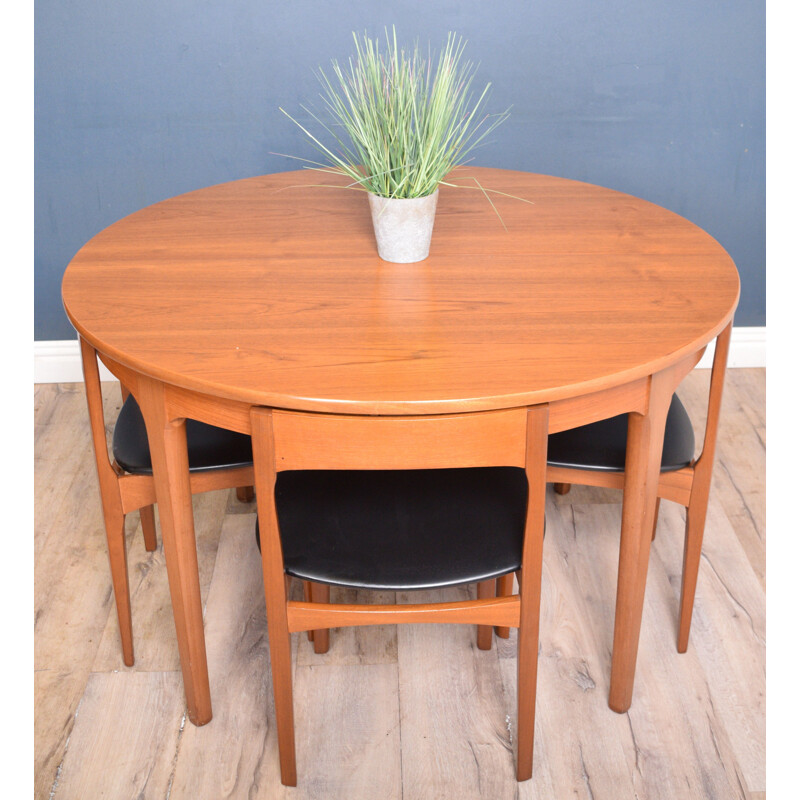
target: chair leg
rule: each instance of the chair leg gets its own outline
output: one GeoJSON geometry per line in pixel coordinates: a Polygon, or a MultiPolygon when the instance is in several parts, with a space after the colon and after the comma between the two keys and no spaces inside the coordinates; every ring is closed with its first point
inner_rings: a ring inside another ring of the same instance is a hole
{"type": "Polygon", "coordinates": [[[733,323],[731,321],[717,339],[711,376],[705,437],[701,454],[695,463],[689,504],[687,508],[678,638],[678,652],[683,653],[687,650],[708,503],[710,490],[727,360],[733,323]]]}
{"type": "Polygon", "coordinates": [[[269,603],[267,609],[270,658],[278,739],[281,780],[282,784],[288,786],[296,786],[297,782],[293,708],[291,658],[291,642],[285,610],[271,608],[269,603]]]}
{"type": "Polygon", "coordinates": [[[266,609],[268,637],[281,777],[282,785],[296,786],[297,778],[292,687],[292,658],[287,605],[289,595],[286,588],[290,578],[285,574],[276,512],[272,499],[276,480],[271,413],[270,409],[252,408],[250,413],[253,447],[255,482],[258,496],[258,513],[260,525],[262,574],[266,609]]]}
{"type": "Polygon", "coordinates": [[[651,541],[655,541],[658,522],[660,507],[661,498],[657,496],[656,500],[653,525],[651,541]]]}
{"type": "Polygon", "coordinates": [[[545,527],[546,461],[548,426],[548,408],[540,407],[528,408],[527,431],[526,475],[529,487],[525,540],[523,547],[521,569],[518,573],[520,614],[518,638],[517,723],[517,780],[521,782],[532,778],[538,659],[543,547],[545,527]]]}
{"type": "MultiPolygon", "coordinates": [[[[314,652],[320,654],[327,653],[329,649],[330,633],[330,629],[321,629],[313,631],[314,652]]],[[[310,583],[310,602],[325,603],[330,603],[330,586],[324,584],[314,583],[310,583]]]]}
{"type": "Polygon", "coordinates": [[[687,509],[685,534],[682,581],[680,603],[678,643],[677,649],[680,654],[687,651],[699,567],[707,508],[707,497],[704,502],[691,502],[687,509]]]}
{"type": "MultiPolygon", "coordinates": [[[[312,585],[310,581],[303,581],[303,589],[304,601],[309,602],[311,601],[311,587],[312,585]]],[[[307,633],[308,640],[312,642],[314,641],[314,631],[310,629],[307,633]]]]}
{"type": "MultiPolygon", "coordinates": [[[[477,642],[478,649],[485,650],[490,650],[492,645],[493,628],[489,625],[478,625],[477,642]]],[[[477,599],[488,599],[496,596],[496,579],[487,580],[479,582],[477,586],[477,599]]]]}
{"type": "Polygon", "coordinates": [[[571,488],[571,484],[567,483],[554,483],[554,490],[556,494],[563,495],[567,494],[571,488]]]}
{"type": "Polygon", "coordinates": [[[133,667],[134,661],[131,608],[125,533],[125,516],[120,512],[112,511],[104,507],[104,517],[112,582],[116,605],[124,665],[133,667]]]}
{"type": "MultiPolygon", "coordinates": [[[[134,664],[131,612],[126,544],[124,527],[125,517],[123,512],[117,475],[108,457],[103,410],[103,400],[96,351],[81,337],[80,344],[88,410],[106,534],[113,589],[115,597],[124,662],[128,667],[134,664]]],[[[126,396],[127,388],[121,385],[123,400],[126,396]]]]}
{"type": "Polygon", "coordinates": [[[154,505],[142,507],[139,511],[145,548],[147,552],[152,552],[156,550],[158,546],[157,541],[156,527],[154,509],[154,505]]]}
{"type": "MultiPolygon", "coordinates": [[[[496,594],[499,598],[513,595],[513,581],[514,577],[513,572],[496,579],[496,594]]],[[[495,633],[499,638],[508,639],[510,635],[510,629],[507,627],[498,627],[495,627],[495,633]]]]}
{"type": "Polygon", "coordinates": [[[240,502],[247,503],[251,502],[255,496],[254,487],[250,486],[244,487],[238,487],[236,490],[236,494],[237,498],[240,502]]]}
{"type": "Polygon", "coordinates": [[[518,643],[518,700],[517,723],[518,741],[517,764],[517,781],[524,781],[532,778],[538,656],[542,561],[542,539],[537,537],[535,541],[531,541],[530,546],[534,549],[525,574],[519,576],[520,584],[521,613],[518,643]]]}

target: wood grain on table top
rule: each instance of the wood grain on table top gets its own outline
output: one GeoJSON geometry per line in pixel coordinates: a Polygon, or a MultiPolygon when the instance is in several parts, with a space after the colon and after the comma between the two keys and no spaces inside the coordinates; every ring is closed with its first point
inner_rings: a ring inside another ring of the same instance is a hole
{"type": "Polygon", "coordinates": [[[601,187],[548,176],[478,167],[458,170],[454,179],[468,189],[442,186],[429,259],[415,264],[391,264],[378,258],[366,197],[359,191],[313,186],[341,182],[334,176],[301,171],[250,178],[184,194],[138,211],[97,234],[73,259],[63,280],[63,300],[71,322],[88,341],[116,361],[169,383],[216,396],[277,407],[345,413],[443,413],[520,406],[598,391],[658,371],[708,343],[730,320],[739,297],[739,278],[734,264],[720,244],[694,224],[652,203],[601,187]],[[507,232],[472,177],[485,187],[532,201],[492,195],[507,232]]]}

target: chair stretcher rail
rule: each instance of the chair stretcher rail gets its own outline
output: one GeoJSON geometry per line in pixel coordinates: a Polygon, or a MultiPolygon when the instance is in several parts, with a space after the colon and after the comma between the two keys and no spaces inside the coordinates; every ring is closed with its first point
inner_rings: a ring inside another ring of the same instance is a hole
{"type": "Polygon", "coordinates": [[[292,601],[287,602],[287,609],[290,632],[296,632],[346,626],[372,625],[406,623],[457,623],[487,625],[507,627],[519,627],[520,615],[519,595],[506,597],[432,604],[386,605],[327,604],[292,601]]]}

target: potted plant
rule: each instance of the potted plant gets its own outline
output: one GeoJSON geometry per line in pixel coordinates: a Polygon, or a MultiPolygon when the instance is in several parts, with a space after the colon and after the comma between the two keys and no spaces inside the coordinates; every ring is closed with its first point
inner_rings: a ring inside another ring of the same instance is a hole
{"type": "Polygon", "coordinates": [[[368,194],[379,254],[386,261],[408,263],[425,259],[429,251],[439,187],[453,168],[463,165],[468,154],[508,116],[508,111],[492,115],[484,112],[490,84],[485,86],[475,101],[472,86],[477,68],[462,59],[466,42],[451,32],[437,59],[421,52],[417,43],[409,52],[398,45],[394,27],[390,36],[387,29],[383,49],[380,40],[353,34],[356,51],[344,67],[333,59],[331,77],[320,68],[318,76],[323,90],[324,112],[316,113],[302,107],[333,139],[329,147],[281,107],[281,111],[307,135],[326,159],[326,163],[311,162],[315,169],[345,175],[353,179],[350,188],[363,188],[368,194]]]}

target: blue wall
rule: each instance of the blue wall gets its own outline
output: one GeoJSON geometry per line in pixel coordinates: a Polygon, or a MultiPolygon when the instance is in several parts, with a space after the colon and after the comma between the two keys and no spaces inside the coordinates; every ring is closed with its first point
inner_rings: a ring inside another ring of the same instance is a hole
{"type": "Polygon", "coordinates": [[[734,258],[742,277],[742,297],[736,321],[738,325],[765,325],[765,5],[747,0],[557,0],[453,0],[449,2],[350,0],[346,2],[243,0],[139,0],[135,3],[110,3],[105,0],[37,0],[35,14],[35,339],[74,338],[60,302],[60,282],[66,265],[83,243],[112,222],[144,206],[182,192],[233,179],[296,168],[300,164],[271,154],[314,155],[300,133],[278,110],[279,105],[293,113],[319,93],[312,69],[351,54],[351,31],[367,29],[373,37],[395,23],[400,38],[438,45],[452,29],[469,39],[467,55],[480,64],[479,81],[493,81],[492,110],[513,106],[511,115],[474,163],[558,175],[600,184],[646,198],[689,218],[714,236],[734,258]]]}

